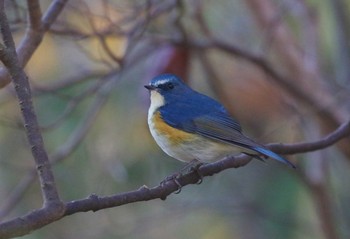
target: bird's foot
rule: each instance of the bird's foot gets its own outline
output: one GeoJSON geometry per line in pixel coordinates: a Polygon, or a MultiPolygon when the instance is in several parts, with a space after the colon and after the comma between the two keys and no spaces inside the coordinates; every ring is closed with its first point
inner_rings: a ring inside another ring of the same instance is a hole
{"type": "Polygon", "coordinates": [[[180,170],[181,174],[188,174],[194,172],[198,175],[199,179],[197,183],[197,184],[201,184],[203,180],[203,175],[199,172],[199,168],[204,164],[202,162],[196,159],[194,159],[189,162],[180,170]]]}
{"type": "Polygon", "coordinates": [[[203,176],[199,170],[199,169],[203,164],[203,163],[198,161],[195,165],[191,165],[189,172],[194,172],[198,175],[199,179],[199,180],[195,183],[199,185],[200,184],[203,182],[203,176]]]}
{"type": "Polygon", "coordinates": [[[186,174],[194,172],[198,175],[199,179],[197,183],[197,184],[201,184],[203,181],[203,176],[199,171],[198,169],[204,164],[196,159],[195,159],[187,163],[182,169],[181,167],[180,171],[175,173],[171,175],[166,177],[163,181],[161,181],[160,185],[163,186],[168,182],[170,181],[174,181],[174,182],[178,187],[177,192],[176,190],[175,194],[179,194],[181,192],[182,186],[180,182],[178,180],[180,177],[186,174]]]}
{"type": "Polygon", "coordinates": [[[177,191],[173,192],[176,194],[179,194],[181,192],[182,186],[178,180],[178,178],[182,176],[182,173],[181,172],[177,172],[173,174],[168,176],[163,180],[161,181],[160,185],[163,186],[168,182],[170,181],[174,181],[174,182],[178,187],[177,191]]]}

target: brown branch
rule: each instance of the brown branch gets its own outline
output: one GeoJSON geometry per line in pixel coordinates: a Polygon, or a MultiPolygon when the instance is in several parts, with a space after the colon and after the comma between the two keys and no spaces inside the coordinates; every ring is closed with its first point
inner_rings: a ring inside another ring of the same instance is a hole
{"type": "Polygon", "coordinates": [[[40,208],[42,209],[35,210],[26,215],[22,216],[10,221],[2,223],[0,226],[0,238],[4,239],[7,238],[11,238],[21,236],[27,234],[34,229],[42,227],[50,222],[60,219],[62,217],[58,217],[52,218],[55,213],[51,208],[40,208]]]}
{"type": "MultiPolygon", "coordinates": [[[[33,230],[40,228],[52,222],[61,218],[78,212],[95,211],[141,201],[146,201],[159,198],[165,200],[167,196],[178,189],[177,184],[171,180],[163,184],[152,188],[144,186],[136,190],[109,196],[102,196],[92,195],[87,198],[64,203],[64,207],[59,208],[65,208],[64,214],[59,214],[55,207],[46,207],[36,210],[25,215],[0,224],[0,238],[7,238],[26,234],[33,230]]],[[[350,135],[350,120],[342,125],[336,130],[322,139],[311,142],[305,142],[294,144],[270,144],[266,146],[280,154],[293,154],[313,151],[325,148],[330,146],[342,139],[350,135]]],[[[22,110],[26,112],[25,106],[31,105],[31,99],[29,85],[18,58],[14,62],[7,58],[11,54],[16,55],[14,46],[11,39],[4,39],[6,47],[0,48],[0,57],[9,69],[10,74],[14,79],[17,93],[21,103],[22,110]],[[9,67],[12,63],[16,64],[14,68],[9,67]],[[21,88],[24,82],[26,87],[21,88]],[[23,94],[27,97],[20,98],[23,94]]],[[[211,176],[226,169],[242,167],[250,162],[251,158],[245,155],[233,157],[229,157],[218,162],[201,166],[197,171],[203,176],[211,176]]],[[[292,82],[282,76],[271,67],[268,62],[261,58],[238,49],[234,49],[230,48],[231,53],[250,61],[258,66],[270,76],[289,87],[292,82]]],[[[58,152],[50,159],[54,160],[66,157],[80,141],[88,131],[83,126],[77,133],[72,135],[72,141],[62,146],[58,152]]],[[[336,109],[325,108],[329,105],[308,98],[307,92],[302,92],[302,100],[310,100],[310,106],[317,109],[328,111],[329,115],[337,122],[344,118],[332,115],[336,109]],[[312,105],[316,103],[319,108],[312,105]]],[[[198,173],[194,172],[189,173],[181,176],[177,179],[183,186],[196,183],[199,178],[198,173]]],[[[31,140],[30,131],[34,130],[34,134],[39,133],[39,139],[32,143],[39,143],[39,146],[44,150],[42,139],[39,131],[37,127],[32,128],[25,123],[28,134],[28,138],[31,140]]],[[[228,52],[227,46],[217,42],[210,42],[209,46],[228,52]]],[[[41,175],[50,166],[46,160],[46,164],[43,164],[38,167],[41,175]]],[[[33,109],[29,107],[29,120],[36,120],[33,109]]],[[[297,86],[293,85],[291,93],[295,94],[299,93],[297,86]]],[[[37,154],[38,147],[32,147],[33,154],[37,154]]],[[[61,4],[66,1],[56,1],[57,4],[61,4]]],[[[28,120],[24,114],[25,122],[28,120]]],[[[34,17],[30,22],[35,22],[34,17]]],[[[44,153],[43,157],[47,159],[44,153]]],[[[97,115],[96,111],[93,115],[97,115]]]]}
{"type": "MultiPolygon", "coordinates": [[[[114,207],[140,201],[146,201],[159,198],[164,200],[170,194],[178,189],[177,184],[171,180],[164,184],[151,188],[144,186],[137,190],[105,197],[100,197],[96,195],[92,195],[87,198],[66,203],[66,210],[65,215],[70,215],[79,212],[100,210],[105,208],[114,207]]],[[[350,120],[340,126],[338,129],[321,139],[313,142],[308,142],[284,145],[285,144],[272,144],[266,146],[281,153],[292,154],[306,152],[328,147],[339,141],[341,139],[350,135],[350,120]]],[[[251,158],[245,155],[239,155],[241,156],[230,157],[211,164],[206,164],[199,167],[198,172],[193,172],[183,175],[178,178],[178,182],[183,186],[196,183],[199,179],[199,174],[203,176],[211,176],[224,170],[231,168],[238,168],[248,164],[251,160],[251,158]]]]}
{"type": "Polygon", "coordinates": [[[83,92],[76,96],[72,97],[63,111],[57,119],[50,123],[41,127],[42,130],[45,131],[54,128],[58,126],[62,123],[64,122],[64,120],[68,118],[68,116],[72,114],[81,102],[90,96],[94,94],[96,94],[97,91],[103,87],[106,82],[107,81],[100,80],[95,82],[85,90],[83,92]]]}
{"type": "Polygon", "coordinates": [[[0,3],[0,15],[1,21],[0,23],[1,33],[5,46],[2,48],[0,58],[3,63],[8,70],[14,84],[17,97],[19,101],[26,131],[27,137],[31,147],[32,147],[32,153],[34,157],[39,174],[41,180],[45,203],[50,203],[53,199],[54,203],[59,198],[54,183],[53,175],[51,171],[46,152],[44,148],[43,140],[39,128],[38,122],[35,114],[31,97],[31,92],[28,80],[23,70],[19,65],[14,43],[5,12],[3,0],[0,3]]]}
{"type": "MultiPolygon", "coordinates": [[[[65,142],[55,152],[50,155],[51,164],[55,164],[67,158],[76,148],[82,141],[85,137],[91,127],[94,123],[109,95],[110,91],[103,93],[101,88],[95,95],[97,96],[90,108],[82,119],[80,124],[65,142]]],[[[24,193],[28,190],[30,185],[37,179],[36,174],[36,170],[34,169],[28,172],[16,186],[6,199],[5,203],[4,203],[0,209],[0,221],[12,210],[23,197],[24,193]]],[[[106,81],[110,78],[112,74],[107,74],[102,80],[106,81]]],[[[0,228],[0,238],[2,238],[1,230],[0,228]]],[[[112,89],[112,87],[108,88],[105,84],[105,88],[112,89]]],[[[31,228],[32,230],[36,228],[31,228]]]]}
{"type": "Polygon", "coordinates": [[[282,75],[274,69],[271,66],[265,59],[259,56],[253,54],[231,45],[230,45],[218,40],[213,42],[213,46],[217,47],[217,48],[253,63],[266,73],[273,80],[290,94],[293,98],[297,99],[305,104],[312,109],[317,113],[322,114],[327,120],[331,122],[335,125],[338,125],[342,122],[347,118],[347,114],[340,109],[335,107],[330,107],[335,103],[325,100],[327,99],[320,99],[310,92],[296,85],[293,81],[282,75]]]}
{"type": "Polygon", "coordinates": [[[334,144],[339,141],[339,140],[349,136],[350,134],[350,121],[347,121],[339,126],[336,130],[324,137],[324,138],[317,141],[311,142],[304,142],[292,144],[269,144],[267,145],[269,148],[277,153],[290,154],[303,153],[310,152],[326,148],[334,144]]]}
{"type": "MultiPolygon", "coordinates": [[[[281,54],[288,54],[287,68],[293,73],[285,74],[281,74],[282,71],[276,70],[273,66],[264,56],[258,55],[231,44],[226,43],[221,40],[215,38],[215,37],[206,26],[204,21],[199,18],[198,21],[202,30],[207,37],[207,40],[199,40],[187,39],[186,43],[195,49],[198,48],[201,50],[213,49],[218,50],[236,57],[240,59],[245,60],[255,66],[268,76],[268,79],[272,80],[276,84],[301,105],[305,107],[319,118],[324,126],[325,132],[329,132],[348,119],[349,114],[345,108],[339,105],[331,94],[327,89],[322,88],[324,80],[321,75],[317,72],[317,60],[308,58],[308,63],[306,67],[302,64],[305,60],[305,56],[299,52],[295,44],[291,38],[285,37],[286,29],[280,31],[281,25],[276,26],[277,29],[275,33],[278,37],[281,54]],[[299,84],[300,80],[305,81],[310,80],[306,83],[309,87],[304,87],[304,84],[299,84]],[[300,70],[302,77],[295,77],[295,72],[299,72],[300,70]],[[310,87],[309,82],[317,82],[317,86],[313,85],[310,87]],[[280,42],[289,38],[288,44],[280,42]],[[309,70],[310,61],[312,66],[309,70]],[[298,71],[293,69],[300,68],[298,71]],[[287,46],[288,50],[285,50],[287,46]]],[[[339,147],[343,153],[350,156],[350,151],[348,146],[350,139],[340,144],[339,147]]],[[[171,40],[175,44],[183,44],[184,40],[171,40]]],[[[305,31],[309,32],[315,28],[310,27],[305,31]]],[[[269,8],[263,8],[271,15],[269,8]]],[[[160,39],[160,42],[164,42],[164,39],[160,39]]],[[[271,18],[267,23],[270,23],[271,18]]],[[[256,2],[261,4],[258,0],[256,2]]],[[[262,9],[255,9],[258,11],[262,9]]]]}
{"type": "MultiPolygon", "coordinates": [[[[32,152],[35,162],[40,181],[43,199],[44,201],[43,208],[39,210],[40,214],[46,215],[45,218],[40,218],[40,224],[44,225],[61,216],[64,209],[56,188],[54,178],[46,151],[44,145],[43,139],[39,129],[37,118],[33,106],[29,82],[26,75],[20,65],[16,52],[15,46],[5,12],[4,1],[0,1],[0,26],[1,34],[4,44],[0,51],[0,58],[4,65],[7,69],[14,85],[16,93],[20,106],[23,119],[28,142],[31,147],[32,152]]],[[[22,223],[21,218],[19,218],[17,223],[22,223]]]]}
{"type": "MultiPolygon", "coordinates": [[[[65,203],[65,211],[62,217],[74,214],[79,212],[96,211],[107,208],[120,206],[136,202],[145,201],[156,199],[160,199],[165,200],[167,196],[174,192],[178,189],[178,185],[172,179],[158,186],[151,188],[144,186],[136,190],[108,196],[101,197],[93,194],[87,198],[68,202],[65,203]]],[[[267,145],[267,147],[286,154],[293,152],[293,154],[306,152],[331,146],[343,138],[350,136],[350,120],[340,126],[332,133],[317,141],[283,145],[284,144],[273,144],[267,145]]],[[[240,155],[226,158],[217,162],[203,165],[199,167],[198,172],[193,171],[178,177],[177,181],[183,186],[194,184],[200,179],[200,175],[204,177],[213,175],[230,168],[238,168],[244,166],[250,162],[251,158],[246,155],[240,155]]],[[[0,224],[0,238],[8,238],[11,236],[16,236],[23,235],[29,232],[21,231],[21,235],[15,229],[18,225],[19,219],[17,218],[0,224]]],[[[34,216],[48,216],[41,210],[37,210],[22,217],[22,223],[21,228],[33,229],[37,229],[43,226],[42,224],[36,224],[28,219],[34,216]]]]}
{"type": "MultiPolygon", "coordinates": [[[[110,81],[102,87],[96,94],[96,99],[91,105],[90,109],[82,120],[82,122],[61,147],[57,149],[50,157],[52,165],[53,164],[57,163],[68,157],[76,148],[84,138],[95,121],[99,113],[106,101],[112,89],[108,83],[114,83],[110,81]]],[[[0,225],[0,238],[6,238],[28,234],[29,232],[44,226],[46,224],[36,223],[34,222],[43,220],[39,216],[43,216],[43,212],[35,211],[33,219],[30,212],[27,216],[24,216],[22,224],[18,224],[17,218],[0,225]],[[28,220],[30,221],[23,221],[28,220]]],[[[9,196],[0,211],[0,220],[10,212],[23,196],[23,195],[31,184],[36,180],[35,173],[35,169],[28,172],[28,173],[9,196]]],[[[107,77],[111,77],[111,73],[105,76],[107,77]]],[[[114,73],[112,77],[116,77],[114,73]]],[[[59,217],[54,220],[60,219],[59,217]]]]}
{"type": "MultiPolygon", "coordinates": [[[[332,80],[325,81],[321,71],[322,67],[319,61],[319,57],[315,56],[310,50],[317,54],[316,46],[318,45],[318,34],[321,30],[313,22],[312,18],[308,17],[303,21],[300,17],[295,19],[299,22],[299,29],[309,34],[302,34],[309,41],[308,45],[303,46],[297,41],[295,32],[286,21],[280,21],[275,22],[276,14],[278,15],[280,11],[273,0],[250,0],[246,1],[252,12],[252,16],[256,18],[256,23],[262,30],[271,29],[269,35],[273,41],[271,48],[278,60],[284,66],[284,70],[288,76],[283,83],[279,78],[273,78],[283,89],[294,97],[302,105],[306,105],[316,115],[319,120],[318,125],[322,128],[324,132],[329,132],[349,118],[349,113],[343,105],[336,101],[332,87],[332,80]]],[[[339,149],[350,158],[350,148],[348,147],[350,140],[339,145],[339,149]]],[[[346,60],[342,58],[341,62],[346,66],[346,60]]],[[[303,12],[307,12],[306,8],[303,12]]]]}
{"type": "Polygon", "coordinates": [[[40,2],[37,0],[27,0],[28,9],[29,15],[29,20],[30,26],[29,26],[31,29],[40,30],[41,26],[41,19],[42,15],[41,11],[40,2]]]}
{"type": "MultiPolygon", "coordinates": [[[[303,105],[307,107],[315,114],[334,128],[338,125],[347,120],[349,115],[347,111],[341,107],[328,97],[322,98],[322,94],[318,94],[314,91],[310,91],[300,87],[292,80],[275,70],[269,62],[264,58],[245,50],[217,39],[211,39],[208,41],[198,41],[190,40],[186,43],[195,48],[202,49],[217,49],[226,53],[250,62],[263,71],[272,80],[289,94],[294,99],[300,101],[300,105],[303,105]]],[[[349,147],[342,145],[340,145],[341,150],[346,154],[350,154],[349,147]]],[[[173,44],[182,44],[182,41],[173,40],[173,44]]]]}
{"type": "MultiPolygon", "coordinates": [[[[38,6],[30,0],[28,0],[29,13],[30,17],[30,24],[28,28],[24,37],[19,45],[17,50],[18,58],[19,63],[21,67],[24,67],[40,44],[45,34],[57,18],[61,12],[65,5],[68,0],[57,0],[52,3],[41,20],[41,24],[38,23],[38,15],[40,12],[39,6],[38,6]]],[[[11,80],[6,69],[2,68],[0,71],[0,88],[2,88],[9,84],[11,80]]]]}
{"type": "MultiPolygon", "coordinates": [[[[137,190],[105,197],[100,197],[96,195],[92,195],[87,198],[66,203],[66,210],[65,215],[70,215],[78,212],[89,211],[95,211],[110,207],[114,207],[140,201],[146,201],[159,198],[164,200],[167,196],[178,189],[177,184],[173,181],[169,180],[164,184],[151,188],[144,186],[137,190]]],[[[300,153],[328,147],[337,142],[341,139],[350,135],[350,120],[339,127],[336,131],[317,141],[286,145],[278,144],[278,152],[289,154],[293,151],[293,153],[300,153]]],[[[251,158],[245,155],[239,155],[241,156],[230,157],[214,163],[202,165],[198,170],[199,174],[203,176],[211,176],[224,170],[231,168],[238,168],[243,166],[250,162],[251,158]]],[[[178,178],[178,182],[183,186],[196,183],[199,179],[198,172],[190,172],[190,173],[183,175],[178,178]]],[[[266,147],[274,149],[277,144],[271,144],[266,147]]]]}

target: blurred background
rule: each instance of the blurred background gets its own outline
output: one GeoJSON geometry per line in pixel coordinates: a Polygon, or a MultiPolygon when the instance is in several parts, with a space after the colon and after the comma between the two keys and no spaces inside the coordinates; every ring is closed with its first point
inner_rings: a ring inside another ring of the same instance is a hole
{"type": "MultiPolygon", "coordinates": [[[[159,73],[170,72],[179,75],[193,88],[222,102],[242,126],[246,134],[262,143],[278,142],[287,143],[318,140],[349,119],[350,63],[350,2],[346,0],[157,0],[140,1],[112,0],[89,1],[80,0],[69,2],[25,67],[32,86],[36,110],[53,167],[59,191],[65,201],[84,198],[93,193],[103,196],[136,189],[143,185],[156,186],[167,176],[179,170],[184,165],[162,152],[151,137],[147,125],[149,94],[143,86],[159,73]]],[[[205,179],[201,185],[188,185],[177,195],[170,195],[165,201],[157,200],[137,203],[99,211],[72,215],[23,237],[27,239],[36,238],[64,239],[71,238],[126,238],[130,239],[163,238],[171,239],[286,238],[350,238],[350,194],[349,181],[350,140],[349,136],[336,145],[319,151],[286,156],[299,167],[295,170],[269,160],[265,164],[256,160],[241,168],[228,170],[205,179]]],[[[13,86],[9,84],[0,90],[0,220],[6,220],[40,207],[42,202],[31,153],[27,143],[13,86]]],[[[27,26],[27,7],[24,1],[6,1],[6,8],[16,42],[21,42],[27,26]]],[[[41,0],[42,10],[46,10],[51,1],[41,0]]]]}

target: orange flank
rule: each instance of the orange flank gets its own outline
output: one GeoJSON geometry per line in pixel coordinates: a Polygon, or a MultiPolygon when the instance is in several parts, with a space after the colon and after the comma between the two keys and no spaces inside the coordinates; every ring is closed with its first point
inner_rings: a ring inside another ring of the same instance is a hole
{"type": "Polygon", "coordinates": [[[157,134],[168,138],[169,142],[173,145],[176,145],[184,143],[184,141],[188,141],[193,139],[193,135],[189,133],[179,130],[166,124],[162,118],[162,117],[159,111],[155,112],[152,118],[153,124],[154,124],[154,128],[157,134]]]}

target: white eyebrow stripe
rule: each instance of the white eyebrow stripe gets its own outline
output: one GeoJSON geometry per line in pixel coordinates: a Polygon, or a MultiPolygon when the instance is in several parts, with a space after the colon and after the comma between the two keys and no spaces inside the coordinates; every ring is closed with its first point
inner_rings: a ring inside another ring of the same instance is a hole
{"type": "Polygon", "coordinates": [[[164,80],[160,80],[156,82],[155,81],[155,86],[157,86],[162,85],[169,82],[171,80],[167,79],[162,79],[164,80]]]}

